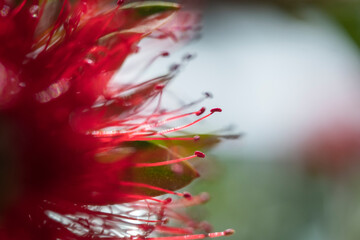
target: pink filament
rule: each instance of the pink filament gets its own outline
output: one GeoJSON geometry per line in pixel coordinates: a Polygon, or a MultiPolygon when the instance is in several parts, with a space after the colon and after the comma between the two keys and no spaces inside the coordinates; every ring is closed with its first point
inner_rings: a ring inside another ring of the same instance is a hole
{"type": "Polygon", "coordinates": [[[137,163],[133,166],[138,167],[152,167],[168,165],[184,161],[198,157],[200,156],[197,154],[196,154],[186,157],[172,160],[160,162],[150,163],[137,163]]]}
{"type": "Polygon", "coordinates": [[[153,190],[160,191],[165,193],[172,194],[183,197],[184,195],[185,194],[179,193],[165,189],[158,187],[153,186],[148,184],[132,182],[128,182],[122,181],[118,184],[125,186],[129,186],[145,188],[153,190]]]}
{"type": "Polygon", "coordinates": [[[205,234],[199,234],[189,235],[179,236],[161,237],[148,238],[148,240],[191,240],[196,239],[213,238],[225,236],[229,236],[233,234],[235,230],[229,229],[222,232],[216,232],[205,234]]]}

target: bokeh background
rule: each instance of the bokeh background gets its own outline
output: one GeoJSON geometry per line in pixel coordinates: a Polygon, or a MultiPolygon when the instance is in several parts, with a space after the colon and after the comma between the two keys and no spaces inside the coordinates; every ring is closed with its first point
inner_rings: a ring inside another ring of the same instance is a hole
{"type": "MultiPolygon", "coordinates": [[[[212,195],[211,201],[203,207],[189,210],[195,218],[206,219],[214,225],[215,230],[221,231],[227,228],[235,228],[236,234],[228,239],[265,240],[360,240],[360,48],[360,2],[343,0],[305,1],[290,0],[286,1],[243,1],[209,0],[198,5],[203,9],[203,28],[200,39],[192,42],[170,56],[170,62],[176,62],[186,53],[196,53],[196,58],[192,60],[170,86],[169,91],[173,96],[186,102],[193,100],[206,91],[212,93],[214,97],[201,104],[210,107],[221,107],[224,111],[198,124],[195,130],[217,134],[242,134],[238,140],[226,140],[209,154],[207,164],[196,162],[204,177],[191,185],[191,193],[206,191],[212,195]]],[[[154,68],[163,68],[169,60],[156,62],[154,68]]]]}
{"type": "Polygon", "coordinates": [[[197,57],[188,65],[170,87],[184,99],[193,99],[203,91],[210,91],[215,97],[203,104],[210,107],[221,107],[225,110],[197,126],[208,131],[217,130],[221,133],[227,126],[232,128],[231,132],[244,134],[240,139],[225,141],[211,153],[217,159],[206,167],[202,179],[192,185],[192,192],[208,191],[212,197],[211,201],[202,208],[191,209],[191,213],[196,217],[208,219],[214,226],[215,230],[222,230],[230,227],[236,229],[236,234],[229,239],[265,240],[351,240],[360,239],[360,172],[358,167],[360,158],[360,3],[356,1],[207,1],[204,7],[202,37],[175,55],[175,60],[184,52],[196,53],[197,57]]]}

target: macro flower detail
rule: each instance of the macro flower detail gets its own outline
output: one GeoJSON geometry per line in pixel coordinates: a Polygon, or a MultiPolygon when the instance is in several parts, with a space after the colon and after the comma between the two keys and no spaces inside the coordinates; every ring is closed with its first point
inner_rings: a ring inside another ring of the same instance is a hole
{"type": "Polygon", "coordinates": [[[110,82],[129,56],[139,51],[138,43],[145,38],[177,38],[171,30],[173,20],[180,8],[179,4],[167,2],[134,2],[130,3],[90,0],[69,1],[39,0],[0,0],[0,207],[0,239],[9,240],[138,239],[198,239],[231,235],[233,230],[211,233],[209,224],[195,221],[182,212],[182,208],[203,203],[208,200],[208,195],[204,193],[195,196],[178,191],[200,175],[187,161],[193,158],[204,158],[205,154],[196,149],[216,144],[220,137],[207,135],[195,136],[186,134],[172,135],[222,110],[216,108],[207,113],[204,108],[188,113],[181,113],[186,107],[169,111],[161,107],[161,96],[166,85],[178,72],[177,67],[173,67],[168,74],[140,83],[122,84],[121,80],[114,87],[109,87],[110,82]],[[174,127],[172,122],[194,116],[198,119],[185,125],[174,127]]]}

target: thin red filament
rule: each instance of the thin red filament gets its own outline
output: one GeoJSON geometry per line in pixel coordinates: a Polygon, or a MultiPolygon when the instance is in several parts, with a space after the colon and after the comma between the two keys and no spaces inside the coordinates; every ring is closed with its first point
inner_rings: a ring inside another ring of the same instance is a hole
{"type": "Polygon", "coordinates": [[[232,229],[228,229],[222,232],[216,232],[205,234],[198,234],[190,235],[178,236],[164,237],[160,237],[148,238],[148,240],[191,240],[196,239],[213,238],[233,235],[235,231],[232,229]]]}
{"type": "Polygon", "coordinates": [[[195,154],[187,157],[176,159],[161,162],[149,163],[137,163],[133,166],[138,167],[152,167],[168,165],[181,162],[192,159],[198,157],[200,157],[201,159],[202,155],[198,153],[201,153],[197,151],[195,154]]]}

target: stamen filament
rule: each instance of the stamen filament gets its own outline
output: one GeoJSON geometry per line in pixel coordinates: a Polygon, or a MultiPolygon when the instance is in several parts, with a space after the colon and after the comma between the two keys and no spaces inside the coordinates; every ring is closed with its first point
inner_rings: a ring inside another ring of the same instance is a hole
{"type": "Polygon", "coordinates": [[[14,16],[19,13],[24,6],[27,1],[28,0],[23,0],[21,4],[13,10],[12,15],[14,16]]]}
{"type": "Polygon", "coordinates": [[[214,109],[212,109],[210,113],[198,119],[191,123],[178,127],[172,128],[165,130],[157,132],[157,135],[161,135],[166,134],[172,132],[178,131],[191,126],[207,118],[216,112],[221,112],[217,109],[216,108],[214,112],[214,109]]]}
{"type": "Polygon", "coordinates": [[[146,240],[191,240],[196,239],[213,238],[225,236],[229,236],[235,233],[233,229],[229,229],[222,232],[216,232],[205,234],[186,235],[182,236],[177,236],[163,237],[159,237],[149,238],[146,240]]]}
{"type": "Polygon", "coordinates": [[[192,155],[187,157],[176,159],[161,162],[149,163],[137,163],[133,166],[138,167],[152,167],[168,165],[184,161],[192,159],[197,157],[204,158],[205,156],[206,155],[198,151],[197,151],[192,155]]]}
{"type": "Polygon", "coordinates": [[[145,141],[158,140],[162,140],[167,141],[171,140],[191,141],[195,141],[199,140],[199,136],[195,136],[195,137],[163,137],[150,137],[144,138],[138,137],[140,138],[135,138],[127,140],[128,141],[145,141]]]}
{"type": "Polygon", "coordinates": [[[187,228],[170,227],[168,226],[158,225],[160,226],[156,226],[155,231],[164,233],[177,234],[192,234],[194,233],[193,229],[187,228]]]}
{"type": "Polygon", "coordinates": [[[158,187],[147,184],[142,183],[130,182],[120,181],[119,184],[125,186],[129,186],[145,188],[149,189],[163,192],[169,194],[171,194],[183,197],[185,195],[182,193],[178,193],[173,191],[158,187]]]}

